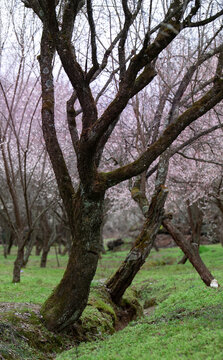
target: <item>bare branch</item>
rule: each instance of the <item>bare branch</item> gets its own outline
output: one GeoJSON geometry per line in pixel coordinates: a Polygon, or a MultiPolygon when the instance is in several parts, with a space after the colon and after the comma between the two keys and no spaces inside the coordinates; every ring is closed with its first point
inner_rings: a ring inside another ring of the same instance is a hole
{"type": "Polygon", "coordinates": [[[193,157],[187,155],[183,153],[178,151],[177,154],[185,158],[186,159],[200,162],[205,163],[212,164],[223,167],[223,163],[222,163],[212,160],[205,159],[193,157]]]}
{"type": "Polygon", "coordinates": [[[67,102],[67,120],[70,133],[72,141],[73,146],[77,154],[78,151],[78,148],[79,138],[77,129],[76,124],[76,113],[74,108],[74,104],[77,98],[76,96],[76,92],[74,91],[72,95],[68,101],[67,102]]]}
{"type": "Polygon", "coordinates": [[[189,16],[186,20],[185,18],[184,25],[186,27],[196,27],[203,26],[210,23],[211,22],[212,22],[223,15],[223,10],[220,11],[214,15],[204,20],[196,22],[195,23],[191,22],[189,16]]]}
{"type": "Polygon", "coordinates": [[[95,71],[99,68],[99,64],[97,58],[97,53],[96,38],[96,34],[95,25],[93,17],[92,5],[92,1],[91,0],[87,0],[87,9],[89,25],[90,26],[91,40],[92,59],[93,67],[93,71],[95,71]]]}

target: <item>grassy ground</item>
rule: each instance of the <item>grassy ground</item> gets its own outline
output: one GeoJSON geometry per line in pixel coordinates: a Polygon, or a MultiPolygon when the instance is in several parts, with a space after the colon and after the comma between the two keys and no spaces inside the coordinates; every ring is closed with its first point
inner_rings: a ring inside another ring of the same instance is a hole
{"type": "MultiPolygon", "coordinates": [[[[57,360],[73,359],[88,360],[112,360],[121,359],[125,360],[142,359],[195,359],[223,359],[223,293],[222,286],[218,289],[211,289],[206,287],[190,264],[177,265],[177,261],[181,256],[180,249],[174,248],[172,249],[163,249],[157,254],[154,250],[143,268],[136,277],[133,286],[137,293],[138,298],[145,309],[145,316],[131,323],[123,330],[108,336],[104,336],[104,340],[82,343],[78,346],[57,356],[57,360]]],[[[0,254],[0,302],[16,302],[41,304],[61,278],[67,259],[60,257],[60,268],[57,267],[55,256],[51,253],[46,270],[38,268],[39,258],[32,256],[27,268],[23,270],[21,284],[11,284],[13,255],[6,260],[0,254]]],[[[223,248],[219,245],[201,246],[202,258],[221,285],[223,283],[223,248]]],[[[107,252],[100,261],[97,273],[93,282],[93,288],[105,280],[117,267],[127,252],[107,252]]]]}

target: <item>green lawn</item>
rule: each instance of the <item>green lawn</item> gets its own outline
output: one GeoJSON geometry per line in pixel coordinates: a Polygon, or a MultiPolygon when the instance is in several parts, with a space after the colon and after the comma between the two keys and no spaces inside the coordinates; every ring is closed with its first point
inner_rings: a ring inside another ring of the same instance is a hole
{"type": "MultiPolygon", "coordinates": [[[[147,307],[155,304],[152,311],[146,308],[147,315],[131,323],[123,330],[108,336],[104,336],[105,340],[83,343],[76,347],[57,356],[57,360],[70,359],[91,360],[114,360],[118,359],[129,360],[138,359],[142,360],[153,359],[197,359],[223,359],[223,293],[222,286],[218,289],[207,288],[203,283],[189,262],[184,265],[176,265],[182,254],[178,248],[164,249],[157,253],[153,251],[142,269],[136,277],[133,284],[141,304],[147,307]]],[[[41,304],[50,293],[62,276],[67,259],[66,257],[59,257],[60,267],[57,267],[55,256],[52,251],[46,269],[39,269],[39,257],[32,256],[27,266],[23,271],[21,284],[11,284],[14,254],[6,259],[0,254],[0,302],[21,302],[41,304]]],[[[202,258],[218,281],[223,285],[223,248],[219,245],[201,246],[202,258]]],[[[93,282],[93,286],[105,280],[118,266],[127,252],[107,252],[99,262],[98,270],[93,282]]]]}

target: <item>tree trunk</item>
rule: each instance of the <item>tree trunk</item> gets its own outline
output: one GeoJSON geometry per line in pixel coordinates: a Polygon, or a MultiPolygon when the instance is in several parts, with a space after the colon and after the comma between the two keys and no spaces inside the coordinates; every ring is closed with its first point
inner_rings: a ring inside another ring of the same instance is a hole
{"type": "Polygon", "coordinates": [[[216,204],[219,210],[220,210],[221,218],[220,224],[218,224],[218,234],[220,241],[220,242],[223,247],[223,225],[222,227],[223,221],[223,203],[221,199],[221,191],[223,178],[222,177],[218,186],[216,199],[216,204]]]}
{"type": "Polygon", "coordinates": [[[42,252],[42,245],[36,244],[36,248],[35,253],[36,256],[40,256],[41,250],[42,252]]]}
{"type": "Polygon", "coordinates": [[[44,226],[43,236],[44,236],[42,251],[40,265],[41,268],[45,268],[47,263],[47,257],[50,250],[51,245],[50,242],[51,237],[52,233],[51,234],[49,233],[53,231],[52,230],[48,225],[47,221],[45,221],[44,226]]]}
{"type": "Polygon", "coordinates": [[[166,220],[163,220],[163,225],[168,231],[171,235],[178,246],[180,247],[187,257],[197,271],[204,283],[208,286],[214,287],[218,287],[219,286],[217,282],[206,266],[203,262],[200,256],[198,246],[197,244],[193,243],[190,244],[186,242],[185,241],[183,234],[177,229],[174,226],[168,219],[164,219],[166,220]]]}
{"type": "Polygon", "coordinates": [[[9,238],[9,241],[7,251],[7,255],[10,255],[11,254],[11,250],[13,243],[14,237],[12,232],[9,238]]]}
{"type": "Polygon", "coordinates": [[[14,263],[13,274],[13,278],[12,282],[15,283],[16,283],[20,282],[20,277],[21,269],[23,264],[24,258],[24,245],[22,242],[19,246],[18,244],[17,256],[16,259],[14,263]]]}
{"type": "Polygon", "coordinates": [[[26,252],[25,250],[23,264],[22,266],[25,267],[27,265],[29,258],[29,257],[31,254],[32,250],[34,246],[35,240],[35,234],[32,234],[32,235],[26,247],[26,252]]]}
{"type": "Polygon", "coordinates": [[[8,245],[6,241],[2,235],[1,240],[2,238],[3,252],[4,258],[7,258],[7,253],[8,245]]]}
{"type": "Polygon", "coordinates": [[[153,245],[153,246],[156,252],[159,252],[159,249],[155,241],[153,245]]]}
{"type": "Polygon", "coordinates": [[[178,264],[183,264],[181,265],[185,264],[188,258],[185,254],[184,254],[182,258],[180,258],[182,259],[178,261],[178,264]]]}
{"type": "Polygon", "coordinates": [[[21,269],[23,265],[24,261],[24,253],[25,247],[30,238],[31,234],[32,234],[32,230],[29,230],[26,228],[22,230],[17,234],[17,242],[18,246],[17,255],[16,259],[14,263],[13,275],[13,279],[12,281],[13,283],[17,283],[20,282],[20,275],[21,269]]]}
{"type": "Polygon", "coordinates": [[[115,274],[107,281],[106,286],[110,294],[112,299],[115,303],[119,303],[119,302],[125,291],[129,286],[132,282],[135,276],[140,269],[142,265],[143,265],[153,246],[156,236],[161,224],[164,210],[163,210],[168,191],[165,187],[161,187],[157,193],[153,197],[147,215],[147,219],[141,232],[131,250],[128,255],[115,274]]]}
{"type": "Polygon", "coordinates": [[[59,261],[57,248],[56,243],[54,247],[55,251],[56,258],[57,264],[57,266],[60,267],[60,265],[59,261]]]}
{"type": "Polygon", "coordinates": [[[69,256],[68,264],[63,277],[60,283],[42,306],[41,312],[45,326],[50,330],[59,331],[76,321],[81,315],[87,303],[91,282],[95,274],[101,249],[100,240],[100,230],[103,214],[103,197],[90,197],[85,195],[83,191],[78,191],[74,202],[73,219],[71,226],[73,240],[70,258],[69,256]]]}
{"type": "MultiPolygon", "coordinates": [[[[190,242],[192,244],[197,244],[197,249],[199,249],[200,244],[201,230],[203,219],[203,213],[199,207],[198,204],[199,199],[198,201],[197,201],[190,205],[188,200],[187,203],[187,208],[192,234],[190,242]]],[[[180,261],[179,260],[178,264],[185,264],[188,258],[185,254],[180,261]]]]}
{"type": "Polygon", "coordinates": [[[44,247],[42,252],[40,266],[41,268],[45,268],[46,267],[47,259],[48,254],[50,249],[49,247],[45,248],[47,247],[44,247]]]}

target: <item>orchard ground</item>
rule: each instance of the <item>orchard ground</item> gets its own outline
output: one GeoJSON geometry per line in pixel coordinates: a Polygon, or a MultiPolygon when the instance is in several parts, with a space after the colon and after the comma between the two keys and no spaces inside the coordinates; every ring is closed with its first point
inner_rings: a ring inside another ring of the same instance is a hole
{"type": "MultiPolygon", "coordinates": [[[[0,254],[0,359],[50,359],[63,360],[68,359],[92,360],[115,359],[132,360],[137,358],[141,360],[154,359],[222,359],[223,347],[223,288],[212,289],[205,286],[189,262],[184,265],[178,265],[177,261],[181,258],[182,254],[179,248],[170,248],[152,252],[142,269],[137,275],[132,286],[133,292],[128,291],[124,303],[126,307],[135,306],[135,318],[127,325],[127,317],[125,323],[123,315],[118,318],[120,309],[115,308],[103,292],[103,283],[117,268],[126,255],[126,251],[107,252],[99,262],[99,266],[93,283],[88,305],[79,324],[73,329],[71,334],[54,334],[49,332],[43,327],[39,313],[40,306],[61,278],[68,258],[59,256],[59,268],[54,251],[50,252],[46,269],[39,268],[40,257],[32,255],[27,267],[23,269],[21,283],[12,284],[12,271],[15,252],[6,259],[0,254]]],[[[223,248],[218,245],[201,245],[201,257],[222,286],[223,283],[223,248]]]]}

